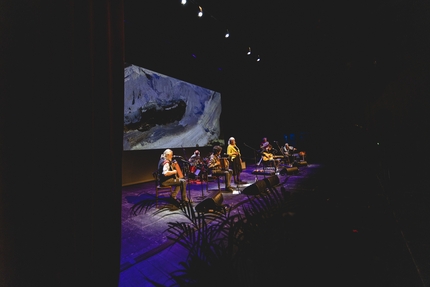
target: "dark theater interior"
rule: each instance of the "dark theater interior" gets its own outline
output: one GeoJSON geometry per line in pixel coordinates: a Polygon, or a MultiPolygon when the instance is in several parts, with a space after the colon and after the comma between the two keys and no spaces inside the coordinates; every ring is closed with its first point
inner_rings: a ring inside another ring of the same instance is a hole
{"type": "Polygon", "coordinates": [[[430,184],[428,174],[430,116],[430,0],[321,1],[289,2],[183,0],[23,1],[4,0],[0,5],[0,287],[56,286],[96,286],[129,287],[156,286],[273,286],[430,287],[430,184]],[[230,190],[224,177],[212,175],[206,165],[193,168],[188,161],[197,149],[207,161],[215,145],[221,145],[225,157],[231,136],[241,152],[242,168],[241,181],[231,180],[230,190]],[[171,201],[168,190],[158,188],[154,173],[163,150],[172,149],[182,168],[187,185],[186,196],[193,202],[171,201]],[[267,163],[261,148],[262,138],[267,138],[278,153],[267,163]],[[296,148],[290,157],[281,152],[285,142],[296,148]]]}

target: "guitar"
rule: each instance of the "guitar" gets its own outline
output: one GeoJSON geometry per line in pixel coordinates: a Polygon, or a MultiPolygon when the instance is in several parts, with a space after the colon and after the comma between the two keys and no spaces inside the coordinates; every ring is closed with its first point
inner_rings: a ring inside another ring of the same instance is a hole
{"type": "Polygon", "coordinates": [[[265,152],[262,152],[262,157],[263,161],[273,160],[274,158],[273,154],[265,152]]]}

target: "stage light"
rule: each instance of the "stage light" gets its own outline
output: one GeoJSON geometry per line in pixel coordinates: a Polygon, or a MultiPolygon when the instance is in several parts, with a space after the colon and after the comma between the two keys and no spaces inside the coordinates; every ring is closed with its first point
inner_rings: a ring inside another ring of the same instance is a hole
{"type": "Polygon", "coordinates": [[[251,53],[251,47],[249,47],[247,54],[248,55],[252,54],[251,53]]]}
{"type": "Polygon", "coordinates": [[[198,17],[202,17],[203,15],[202,7],[200,6],[199,5],[199,10],[200,10],[198,14],[198,17]]]}
{"type": "Polygon", "coordinates": [[[258,54],[257,58],[257,62],[261,61],[260,60],[260,56],[258,54]]]}
{"type": "Polygon", "coordinates": [[[184,5],[188,2],[185,0],[181,0],[181,4],[184,5]]]}
{"type": "Polygon", "coordinates": [[[228,38],[230,35],[228,29],[227,30],[225,36],[225,38],[228,38]]]}

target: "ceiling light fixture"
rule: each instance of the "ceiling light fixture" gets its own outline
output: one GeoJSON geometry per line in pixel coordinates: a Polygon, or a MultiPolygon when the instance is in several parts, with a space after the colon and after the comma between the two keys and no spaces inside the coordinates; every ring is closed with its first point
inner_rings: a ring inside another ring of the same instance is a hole
{"type": "Polygon", "coordinates": [[[251,47],[249,47],[247,54],[248,55],[252,54],[251,53],[251,47]]]}
{"type": "Polygon", "coordinates": [[[184,5],[188,2],[185,0],[181,0],[181,4],[184,5]]]}
{"type": "Polygon", "coordinates": [[[230,36],[228,28],[225,35],[225,38],[228,38],[230,36]]]}
{"type": "Polygon", "coordinates": [[[202,17],[203,15],[203,11],[201,6],[199,6],[199,10],[200,10],[198,14],[198,17],[202,17]]]}

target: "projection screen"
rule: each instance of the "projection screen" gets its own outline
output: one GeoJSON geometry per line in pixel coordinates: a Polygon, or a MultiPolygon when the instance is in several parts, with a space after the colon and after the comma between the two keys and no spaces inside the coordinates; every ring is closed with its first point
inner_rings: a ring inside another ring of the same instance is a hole
{"type": "Polygon", "coordinates": [[[125,66],[124,77],[124,121],[123,150],[140,150],[174,148],[194,147],[199,146],[212,146],[221,142],[220,118],[221,114],[221,94],[217,92],[134,65],[125,66]]]}

